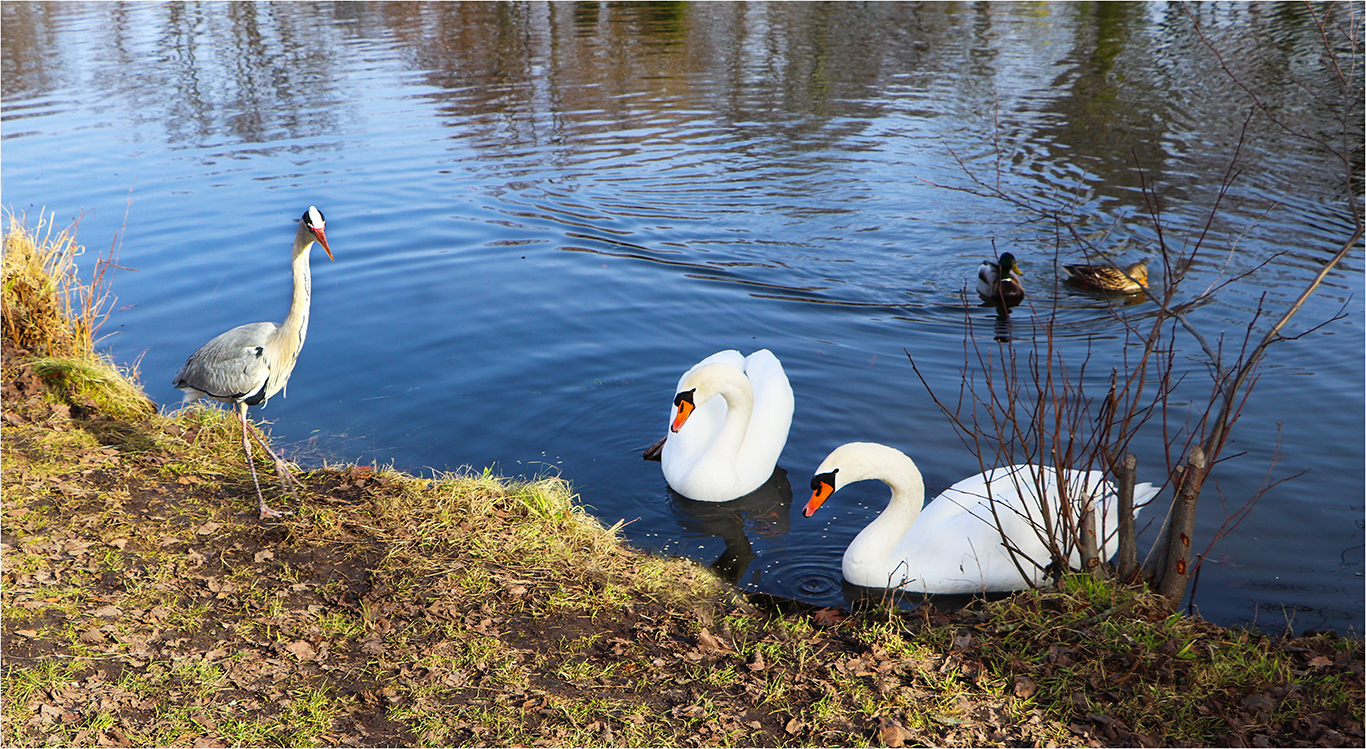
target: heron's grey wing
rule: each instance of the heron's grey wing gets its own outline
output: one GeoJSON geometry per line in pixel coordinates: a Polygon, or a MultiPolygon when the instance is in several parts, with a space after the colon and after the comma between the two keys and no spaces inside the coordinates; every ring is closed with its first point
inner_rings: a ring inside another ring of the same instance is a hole
{"type": "Polygon", "coordinates": [[[241,325],[214,338],[192,354],[176,375],[173,384],[176,388],[196,390],[211,398],[222,401],[246,402],[250,405],[257,405],[265,401],[265,391],[270,372],[264,350],[278,326],[272,322],[241,325]]]}

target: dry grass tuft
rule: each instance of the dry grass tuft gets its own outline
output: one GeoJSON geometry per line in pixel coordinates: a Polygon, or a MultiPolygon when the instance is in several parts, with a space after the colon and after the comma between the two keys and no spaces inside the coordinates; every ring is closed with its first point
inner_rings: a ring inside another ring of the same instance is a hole
{"type": "Polygon", "coordinates": [[[85,358],[94,356],[93,334],[108,313],[102,310],[108,297],[102,286],[104,265],[90,284],[83,284],[77,276],[76,259],[85,249],[75,241],[75,227],[57,231],[50,217],[40,214],[37,228],[30,230],[22,217],[10,214],[8,231],[3,242],[3,326],[4,337],[21,348],[46,356],[85,358]]]}
{"type": "Polygon", "coordinates": [[[155,407],[139,388],[135,369],[117,366],[95,350],[96,332],[108,315],[111,299],[108,288],[110,270],[115,267],[112,256],[98,258],[88,282],[80,279],[75,261],[86,249],[75,241],[75,228],[56,230],[51,216],[40,215],[36,228],[30,230],[22,218],[11,214],[0,257],[0,305],[3,309],[3,339],[19,351],[40,357],[30,362],[34,372],[48,384],[52,395],[74,407],[98,411],[120,419],[142,418],[155,412],[155,407]]]}
{"type": "Polygon", "coordinates": [[[4,338],[27,350],[43,352],[69,352],[72,348],[71,330],[65,323],[65,308],[58,280],[66,275],[80,249],[66,232],[40,240],[11,214],[0,258],[0,276],[3,280],[2,321],[4,338]]]}
{"type": "Polygon", "coordinates": [[[1125,588],[1078,574],[1065,576],[1058,588],[1025,592],[985,606],[981,623],[972,633],[977,644],[969,648],[987,668],[1007,674],[1018,694],[1022,684],[1037,704],[1046,705],[1053,718],[1066,722],[1085,718],[1110,740],[1141,744],[1200,745],[1214,740],[1245,746],[1270,725],[1285,728],[1306,705],[1293,700],[1295,694],[1314,694],[1314,712],[1360,716],[1360,676],[1331,671],[1327,666],[1360,657],[1360,645],[1331,635],[1304,636],[1291,648],[1283,641],[1251,633],[1238,633],[1195,618],[1169,613],[1164,599],[1153,591],[1125,588]]]}

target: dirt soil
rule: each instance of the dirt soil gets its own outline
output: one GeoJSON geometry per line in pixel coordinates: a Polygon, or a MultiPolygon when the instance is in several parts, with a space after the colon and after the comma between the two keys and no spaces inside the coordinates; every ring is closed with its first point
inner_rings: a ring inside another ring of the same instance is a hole
{"type": "MultiPolygon", "coordinates": [[[[406,581],[381,570],[391,550],[358,519],[323,539],[300,521],[258,521],[251,483],[163,470],[175,458],[156,449],[130,450],[132,426],[111,422],[88,405],[51,402],[42,381],[9,353],[3,390],[4,517],[1,553],[44,562],[3,568],[4,744],[57,741],[83,746],[127,746],[145,742],[198,746],[250,743],[364,746],[425,745],[1023,745],[1156,746],[1172,743],[1158,728],[1129,725],[1107,706],[1142,698],[1145,680],[1174,681],[1199,660],[1168,649],[1104,653],[1088,644],[1087,630],[1040,632],[1011,662],[997,640],[1022,633],[984,605],[949,613],[926,605],[910,613],[836,611],[754,596],[704,593],[686,605],[659,597],[621,600],[607,580],[557,581],[554,571],[485,565],[477,547],[450,561],[448,574],[406,581]],[[70,470],[40,479],[15,470],[26,459],[52,460],[40,436],[55,429],[97,435],[96,443],[64,455],[70,470]],[[1107,664],[1085,689],[1057,698],[1044,695],[1047,680],[1089,661],[1107,664]],[[566,590],[577,585],[577,604],[548,605],[566,590]],[[904,641],[939,643],[939,651],[888,645],[904,641]],[[27,688],[40,672],[60,677],[27,688]],[[482,595],[470,595],[470,579],[481,581],[482,595]]],[[[1302,688],[1287,681],[1240,693],[1188,694],[1193,714],[1213,726],[1209,744],[1272,746],[1361,746],[1362,650],[1329,635],[1274,640],[1297,673],[1340,679],[1357,691],[1355,710],[1305,704],[1302,688]]],[[[304,473],[305,501],[356,513],[397,484],[387,473],[352,466],[304,473]]],[[[1192,642],[1249,636],[1196,621],[1192,642]]],[[[1165,613],[1137,609],[1123,614],[1162,622],[1165,613]]],[[[186,443],[196,443],[192,428],[172,426],[186,443]]]]}

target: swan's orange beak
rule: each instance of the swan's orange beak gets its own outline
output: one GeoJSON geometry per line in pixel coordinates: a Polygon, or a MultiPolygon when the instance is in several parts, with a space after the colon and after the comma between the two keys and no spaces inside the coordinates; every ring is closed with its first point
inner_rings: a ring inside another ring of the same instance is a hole
{"type": "Polygon", "coordinates": [[[835,471],[818,475],[812,478],[811,486],[813,491],[811,497],[803,511],[805,517],[811,517],[819,508],[834,492],[835,471]]]}
{"type": "Polygon", "coordinates": [[[678,393],[675,398],[674,404],[677,408],[677,414],[671,426],[671,431],[676,433],[684,424],[695,409],[693,397],[695,389],[678,393]]]}

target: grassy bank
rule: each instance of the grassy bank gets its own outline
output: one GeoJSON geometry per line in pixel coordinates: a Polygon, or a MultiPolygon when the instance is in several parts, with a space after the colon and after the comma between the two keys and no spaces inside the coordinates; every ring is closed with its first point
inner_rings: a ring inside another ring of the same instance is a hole
{"type": "Polygon", "coordinates": [[[477,473],[427,480],[373,467],[337,465],[299,475],[305,486],[295,513],[277,522],[256,520],[254,493],[232,415],[212,407],[157,414],[129,374],[96,355],[89,339],[99,304],[67,304],[62,289],[97,299],[98,283],[82,284],[52,258],[75,253],[13,225],[5,241],[2,392],[0,628],[4,649],[0,739],[6,745],[966,745],[1354,745],[1362,743],[1362,643],[1327,635],[1273,639],[1164,613],[1143,591],[1117,590],[1074,577],[1062,590],[1033,592],[948,613],[926,606],[909,613],[873,604],[857,612],[823,610],[734,592],[694,563],[642,555],[584,512],[570,484],[556,477],[526,482],[477,473]],[[16,281],[43,267],[52,283],[16,281]]]}

